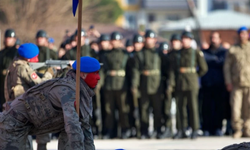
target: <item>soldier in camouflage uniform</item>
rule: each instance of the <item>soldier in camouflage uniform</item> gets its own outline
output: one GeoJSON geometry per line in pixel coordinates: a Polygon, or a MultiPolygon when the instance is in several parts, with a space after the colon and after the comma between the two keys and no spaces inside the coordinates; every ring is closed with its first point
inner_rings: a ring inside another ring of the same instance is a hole
{"type": "MultiPolygon", "coordinates": [[[[81,31],[81,56],[90,56],[90,46],[88,45],[86,45],[85,40],[87,36],[87,32],[83,29],[81,31]]],[[[73,47],[70,51],[69,49],[61,59],[64,60],[76,60],[77,46],[73,47]]],[[[77,42],[78,38],[77,39],[78,30],[76,30],[73,36],[74,37],[76,42],[77,42]]]]}
{"type": "Polygon", "coordinates": [[[156,43],[156,34],[151,30],[147,30],[145,36],[145,45],[143,49],[134,56],[135,61],[133,69],[132,78],[132,89],[133,93],[140,93],[139,105],[141,122],[141,137],[142,139],[147,138],[149,138],[148,130],[149,124],[149,109],[151,105],[153,107],[154,119],[154,128],[157,133],[157,137],[159,137],[161,133],[161,109],[160,91],[161,69],[161,62],[160,57],[155,47],[156,43]]]}
{"type": "Polygon", "coordinates": [[[224,72],[225,82],[227,89],[231,94],[230,101],[232,113],[232,126],[235,132],[233,136],[235,138],[239,138],[243,136],[246,137],[250,137],[250,99],[249,101],[250,93],[250,42],[248,41],[249,35],[247,27],[241,27],[238,31],[240,42],[230,48],[226,56],[224,64],[224,72]],[[242,132],[243,129],[243,134],[242,132]]]}
{"type": "Polygon", "coordinates": [[[4,92],[4,84],[5,78],[7,71],[7,69],[13,60],[14,58],[17,54],[17,50],[15,46],[16,38],[16,34],[14,30],[12,29],[7,29],[4,36],[4,44],[5,48],[0,51],[0,113],[2,110],[2,106],[5,101],[4,92]]]}
{"type": "MultiPolygon", "coordinates": [[[[15,58],[12,64],[8,69],[8,70],[5,81],[5,95],[6,103],[12,102],[15,98],[21,95],[30,88],[35,85],[52,78],[54,74],[54,71],[50,67],[41,79],[30,66],[29,67],[28,61],[34,58],[37,58],[39,51],[38,47],[36,45],[28,43],[29,44],[22,44],[18,50],[19,56],[15,58]]],[[[37,150],[42,150],[46,149],[46,143],[50,141],[50,136],[48,135],[38,135],[37,138],[38,146],[37,150]]],[[[29,144],[27,144],[27,148],[32,149],[32,141],[29,141],[29,144]]]]}
{"type": "Polygon", "coordinates": [[[70,149],[75,150],[95,150],[91,128],[89,121],[89,117],[92,117],[92,98],[94,95],[93,89],[97,84],[100,77],[98,71],[100,68],[100,64],[96,59],[89,57],[81,57],[81,61],[80,76],[81,76],[80,83],[80,117],[77,113],[75,107],[76,77],[76,61],[72,66],[74,68],[67,73],[66,77],[49,80],[33,87],[17,98],[10,104],[9,108],[0,114],[0,150],[21,150],[25,149],[25,144],[28,134],[34,134],[38,135],[48,133],[60,132],[58,147],[59,150],[66,150],[70,149]]]}
{"type": "Polygon", "coordinates": [[[110,51],[106,52],[102,60],[104,64],[103,68],[104,76],[104,83],[103,87],[104,91],[105,107],[105,126],[107,129],[107,133],[105,137],[106,138],[113,138],[117,129],[116,127],[115,129],[115,112],[116,108],[118,109],[119,113],[119,125],[121,126],[122,132],[122,138],[128,138],[128,130],[129,126],[128,113],[128,106],[126,100],[127,85],[126,78],[126,73],[125,71],[127,63],[128,58],[128,54],[121,48],[122,42],[121,44],[122,36],[119,32],[113,32],[111,35],[111,43],[113,47],[114,48],[110,51]]]}
{"type": "Polygon", "coordinates": [[[171,91],[175,90],[175,95],[177,102],[177,116],[180,119],[177,127],[178,131],[174,138],[186,138],[185,131],[188,126],[188,120],[187,105],[188,107],[190,119],[189,121],[191,127],[193,131],[191,137],[192,139],[196,139],[198,135],[197,131],[199,128],[199,124],[198,99],[198,89],[199,91],[198,77],[204,75],[207,71],[207,65],[202,52],[198,50],[191,48],[191,42],[194,37],[192,33],[184,31],[182,35],[182,40],[183,48],[179,51],[177,53],[176,57],[170,62],[169,81],[169,85],[168,90],[171,91]],[[197,71],[197,67],[199,68],[197,71]]]}
{"type": "Polygon", "coordinates": [[[244,143],[230,145],[225,147],[222,149],[220,150],[249,150],[250,148],[250,143],[248,142],[242,142],[244,143]]]}

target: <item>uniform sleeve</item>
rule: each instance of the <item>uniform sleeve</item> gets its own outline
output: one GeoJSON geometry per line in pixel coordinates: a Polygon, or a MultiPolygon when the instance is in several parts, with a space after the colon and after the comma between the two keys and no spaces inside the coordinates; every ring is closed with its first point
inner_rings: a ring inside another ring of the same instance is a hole
{"type": "Polygon", "coordinates": [[[32,68],[29,67],[31,66],[25,65],[21,66],[18,69],[18,74],[20,77],[20,78],[24,80],[28,85],[33,86],[47,80],[52,79],[52,75],[48,72],[45,73],[43,77],[44,78],[40,78],[32,68]]]}
{"type": "MultiPolygon", "coordinates": [[[[175,61],[174,60],[176,59],[172,58],[169,58],[169,63],[168,68],[169,66],[168,73],[168,77],[167,82],[169,87],[167,88],[171,87],[169,88],[174,88],[176,84],[175,81],[175,77],[176,79],[175,74],[175,69],[177,69],[173,66],[175,66],[175,61]]],[[[173,55],[170,56],[175,57],[173,55]]]]}
{"type": "Polygon", "coordinates": [[[81,127],[81,122],[79,121],[79,117],[77,113],[74,105],[75,99],[75,91],[69,88],[65,87],[57,87],[52,90],[56,92],[53,92],[57,98],[61,103],[62,108],[64,117],[64,121],[65,125],[64,125],[67,136],[68,142],[70,146],[70,149],[79,150],[84,150],[84,136],[83,132],[84,132],[81,127]]]}
{"type": "Polygon", "coordinates": [[[198,73],[198,74],[200,77],[204,75],[205,75],[208,70],[208,67],[206,62],[204,56],[203,52],[199,50],[197,50],[197,54],[198,52],[197,57],[197,63],[199,68],[198,73]]]}
{"type": "Polygon", "coordinates": [[[56,52],[52,50],[51,51],[52,56],[51,54],[52,60],[57,60],[58,58],[58,56],[56,52]]]}
{"type": "Polygon", "coordinates": [[[229,50],[226,55],[226,56],[223,69],[224,73],[225,83],[227,84],[231,84],[232,83],[231,78],[231,67],[233,62],[232,55],[229,50]]]}
{"type": "Polygon", "coordinates": [[[132,78],[132,88],[136,88],[136,90],[139,86],[140,80],[140,72],[139,63],[140,63],[138,58],[139,57],[135,56],[133,61],[134,63],[134,65],[131,70],[132,72],[131,76],[132,78]]]}

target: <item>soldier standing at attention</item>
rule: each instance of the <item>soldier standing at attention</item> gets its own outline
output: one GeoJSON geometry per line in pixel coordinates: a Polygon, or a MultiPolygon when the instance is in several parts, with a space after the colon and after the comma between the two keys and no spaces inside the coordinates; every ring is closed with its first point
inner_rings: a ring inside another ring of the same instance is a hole
{"type": "Polygon", "coordinates": [[[16,41],[16,34],[14,30],[12,29],[7,29],[4,36],[4,44],[5,48],[0,51],[0,113],[2,110],[2,106],[4,102],[5,104],[4,90],[4,84],[5,78],[7,71],[7,69],[13,60],[14,58],[17,54],[17,50],[15,45],[16,41]]]}
{"type": "MultiPolygon", "coordinates": [[[[168,90],[172,91],[174,87],[175,92],[175,96],[177,100],[177,106],[179,115],[180,119],[177,127],[178,131],[174,138],[186,138],[185,131],[188,126],[188,120],[187,105],[189,112],[190,120],[189,120],[191,127],[193,131],[191,137],[192,139],[196,139],[198,135],[197,131],[199,128],[199,123],[198,100],[198,89],[199,91],[198,77],[204,75],[207,71],[207,65],[202,52],[198,50],[191,48],[191,44],[193,37],[193,33],[184,31],[182,35],[182,42],[183,48],[179,51],[178,51],[176,56],[170,64],[169,85],[168,90]],[[199,68],[197,71],[197,67],[199,68]]],[[[178,113],[177,116],[178,118],[178,113]]]]}
{"type": "Polygon", "coordinates": [[[37,32],[36,39],[36,43],[39,49],[39,53],[38,58],[39,62],[45,62],[47,60],[51,60],[49,59],[55,60],[57,59],[57,55],[56,52],[48,48],[48,38],[47,34],[44,30],[40,30],[37,32]]]}
{"type": "MultiPolygon", "coordinates": [[[[90,56],[90,46],[88,45],[86,45],[85,41],[87,37],[87,32],[83,29],[79,32],[81,32],[81,56],[90,56]]],[[[70,51],[69,49],[61,59],[64,60],[76,60],[77,46],[78,45],[74,46],[70,51]]],[[[76,30],[73,36],[73,38],[76,42],[76,44],[78,39],[77,36],[78,30],[76,30]]]]}
{"type": "MultiPolygon", "coordinates": [[[[21,95],[30,88],[37,84],[38,84],[49,79],[52,79],[53,75],[55,74],[52,68],[48,68],[43,77],[44,78],[41,78],[37,75],[33,69],[31,69],[28,63],[30,60],[34,60],[35,57],[38,61],[37,57],[39,53],[39,49],[36,45],[31,43],[26,43],[28,44],[24,44],[19,47],[18,51],[19,57],[15,58],[13,62],[8,69],[8,70],[5,81],[5,93],[6,105],[5,107],[7,108],[9,103],[11,102],[17,97],[21,95]]],[[[38,135],[37,138],[38,147],[36,148],[39,150],[46,150],[46,143],[50,141],[50,137],[49,133],[44,135],[38,135]]],[[[29,137],[29,138],[26,149],[33,149],[32,146],[32,137],[29,137]]]]}
{"type": "Polygon", "coordinates": [[[94,95],[93,89],[97,84],[100,77],[98,72],[100,68],[100,64],[96,59],[89,57],[81,57],[80,78],[80,113],[78,117],[75,104],[76,80],[76,60],[72,66],[74,68],[68,71],[66,76],[62,78],[52,79],[44,82],[29,89],[22,95],[16,98],[4,112],[0,113],[0,150],[24,150],[28,134],[33,134],[37,135],[51,133],[61,132],[59,137],[58,148],[60,150],[95,150],[94,142],[90,124],[89,123],[89,118],[92,117],[92,98],[94,95]]]}
{"type": "Polygon", "coordinates": [[[149,138],[148,130],[149,124],[149,109],[151,105],[153,107],[154,119],[154,129],[157,133],[157,137],[160,137],[161,133],[161,112],[162,106],[160,98],[160,91],[159,91],[161,79],[161,59],[155,48],[157,40],[156,38],[156,34],[155,32],[151,30],[147,30],[145,34],[145,45],[143,49],[134,56],[135,61],[132,76],[132,89],[133,93],[140,93],[140,98],[139,105],[141,121],[141,137],[142,139],[149,138]]]}
{"type": "Polygon", "coordinates": [[[126,73],[125,71],[127,63],[128,58],[128,54],[121,48],[122,42],[122,35],[118,32],[113,32],[111,35],[111,44],[113,48],[112,50],[105,53],[103,60],[104,83],[103,87],[104,91],[105,107],[105,126],[107,129],[107,133],[105,137],[106,138],[113,138],[115,133],[117,129],[115,127],[115,112],[116,108],[118,109],[119,113],[119,124],[122,130],[122,137],[120,138],[124,138],[124,139],[129,137],[128,132],[129,125],[128,114],[129,109],[126,100],[127,85],[126,84],[126,73]]]}
{"type": "Polygon", "coordinates": [[[167,138],[172,137],[172,133],[171,128],[172,127],[171,122],[171,115],[172,93],[167,93],[168,82],[167,84],[167,82],[169,77],[168,72],[169,74],[169,53],[170,47],[168,43],[166,42],[161,42],[158,49],[161,59],[161,90],[162,108],[162,116],[164,121],[163,125],[165,128],[164,134],[159,138],[167,138]]]}
{"type": "MultiPolygon", "coordinates": [[[[39,30],[36,35],[36,45],[37,45],[39,49],[39,53],[38,58],[39,62],[45,62],[47,60],[56,60],[57,58],[57,53],[54,51],[48,48],[48,38],[47,33],[43,30],[39,30]]],[[[42,67],[36,70],[38,71],[38,72],[42,74],[44,74],[47,68],[48,67],[42,67]]]]}
{"type": "Polygon", "coordinates": [[[229,92],[231,92],[230,101],[232,113],[232,126],[234,130],[233,138],[250,137],[250,99],[249,101],[250,93],[250,48],[249,35],[247,27],[243,26],[243,27],[239,28],[238,32],[239,38],[239,43],[231,47],[227,53],[224,65],[224,74],[226,87],[229,92]],[[243,129],[243,134],[242,132],[243,129]]]}

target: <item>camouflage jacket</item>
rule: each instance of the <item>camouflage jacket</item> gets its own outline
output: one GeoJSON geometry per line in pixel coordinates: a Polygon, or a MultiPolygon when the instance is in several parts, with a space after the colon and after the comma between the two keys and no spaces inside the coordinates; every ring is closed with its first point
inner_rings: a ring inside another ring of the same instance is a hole
{"type": "Polygon", "coordinates": [[[5,80],[5,84],[4,88],[5,96],[6,101],[11,101],[22,94],[26,91],[33,86],[49,79],[52,79],[52,75],[48,72],[45,73],[43,77],[44,78],[40,78],[32,68],[31,69],[27,61],[19,59],[20,58],[15,58],[13,62],[8,69],[7,74],[5,80]]]}
{"type": "Polygon", "coordinates": [[[231,47],[228,52],[224,63],[224,71],[225,83],[228,84],[232,84],[235,86],[245,86],[250,87],[250,46],[250,42],[246,43],[248,44],[238,44],[231,47]]]}
{"type": "Polygon", "coordinates": [[[77,113],[75,107],[76,74],[74,70],[70,70],[64,78],[60,78],[49,80],[33,87],[12,102],[10,108],[14,110],[18,114],[23,114],[28,120],[32,125],[31,130],[29,134],[36,135],[48,133],[53,133],[62,131],[66,132],[68,140],[63,144],[67,145],[68,149],[81,150],[95,150],[91,128],[89,121],[89,117],[92,117],[92,98],[94,95],[94,91],[88,87],[86,83],[81,78],[80,89],[80,119],[77,113]],[[23,105],[16,105],[19,101],[23,101],[23,105]],[[24,113],[23,110],[27,110],[24,113]]]}

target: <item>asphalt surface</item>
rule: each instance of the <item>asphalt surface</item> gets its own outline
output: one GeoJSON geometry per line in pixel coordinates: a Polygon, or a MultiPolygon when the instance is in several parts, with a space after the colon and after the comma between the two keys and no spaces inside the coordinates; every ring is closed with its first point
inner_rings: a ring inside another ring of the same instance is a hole
{"type": "MultiPolygon", "coordinates": [[[[184,139],[186,140],[176,140],[168,139],[158,140],[154,139],[144,140],[133,139],[125,140],[121,140],[117,139],[113,140],[95,140],[94,143],[95,141],[96,150],[114,150],[118,149],[131,150],[217,150],[221,149],[226,146],[233,144],[245,142],[250,142],[250,138],[232,139],[234,138],[228,137],[201,137],[196,140],[184,139]]],[[[47,146],[47,150],[57,150],[57,140],[52,140],[47,146]]],[[[36,143],[37,142],[33,141],[34,150],[36,150],[36,143]]]]}

